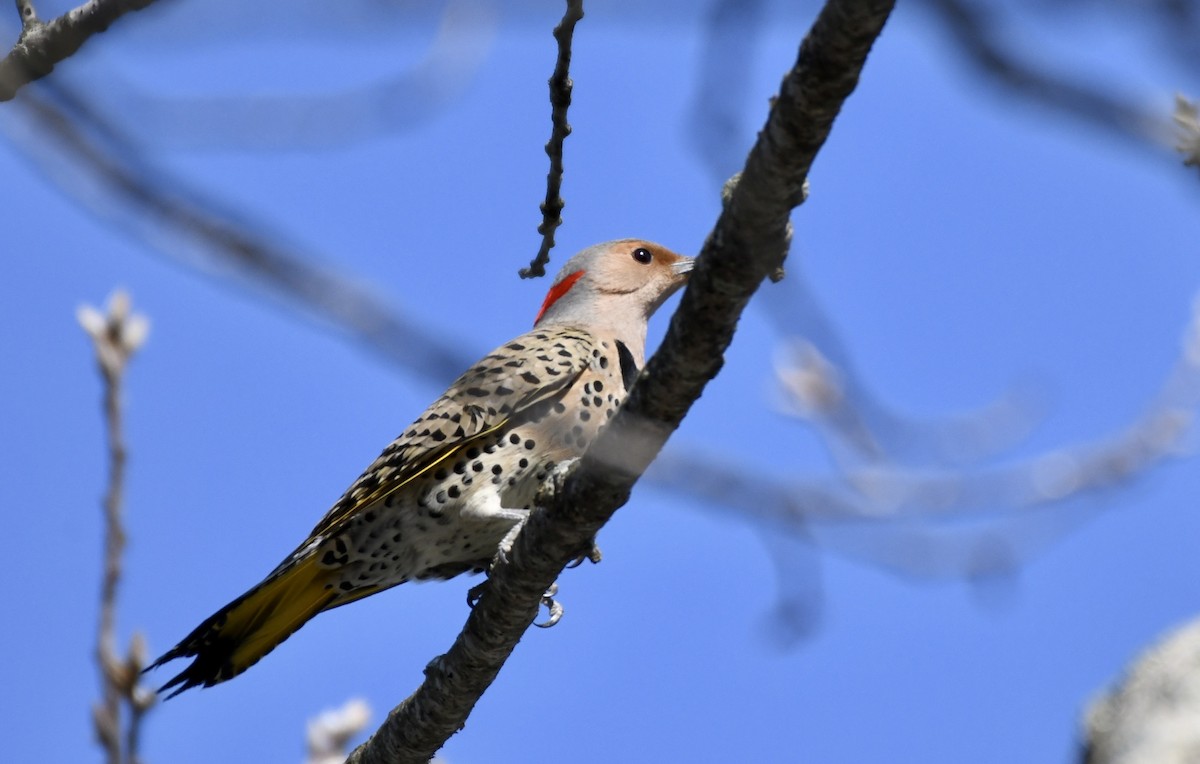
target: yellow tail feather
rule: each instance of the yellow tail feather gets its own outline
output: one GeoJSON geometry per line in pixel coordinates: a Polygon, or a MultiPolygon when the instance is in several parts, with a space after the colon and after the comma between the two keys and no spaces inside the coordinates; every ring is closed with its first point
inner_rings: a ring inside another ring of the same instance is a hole
{"type": "Polygon", "coordinates": [[[179,687],[169,698],[193,686],[211,686],[240,674],[267,654],[314,616],[331,605],[339,592],[330,587],[329,571],[318,566],[315,556],[309,556],[277,572],[208,618],[174,648],[152,664],[151,669],[178,657],[194,657],[193,662],[159,690],[179,687]]]}

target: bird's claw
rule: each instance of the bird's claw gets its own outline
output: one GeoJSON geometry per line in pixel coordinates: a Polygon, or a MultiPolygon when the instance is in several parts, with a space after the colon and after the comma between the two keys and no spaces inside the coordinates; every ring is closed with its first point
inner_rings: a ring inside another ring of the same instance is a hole
{"type": "Polygon", "coordinates": [[[590,549],[586,552],[580,555],[566,565],[566,568],[571,569],[579,567],[585,560],[597,565],[602,559],[602,552],[596,544],[594,538],[591,543],[590,549]]]}
{"type": "MultiPolygon", "coordinates": [[[[547,608],[549,615],[547,621],[533,624],[541,628],[549,628],[557,624],[561,619],[564,613],[564,608],[554,597],[558,590],[558,585],[554,582],[543,595],[539,604],[547,608]]],[[[486,580],[468,589],[467,602],[470,608],[474,608],[480,600],[484,589],[488,582],[486,580]]]]}
{"type": "Polygon", "coordinates": [[[558,591],[558,587],[557,583],[553,583],[546,591],[541,598],[541,605],[547,608],[549,615],[547,621],[539,623],[535,622],[534,625],[540,628],[550,628],[557,624],[561,619],[564,613],[564,608],[554,597],[558,591]]]}
{"type": "Polygon", "coordinates": [[[489,569],[489,574],[499,566],[507,565],[509,561],[509,556],[516,538],[527,521],[527,517],[515,523],[507,532],[498,545],[489,569]]]}

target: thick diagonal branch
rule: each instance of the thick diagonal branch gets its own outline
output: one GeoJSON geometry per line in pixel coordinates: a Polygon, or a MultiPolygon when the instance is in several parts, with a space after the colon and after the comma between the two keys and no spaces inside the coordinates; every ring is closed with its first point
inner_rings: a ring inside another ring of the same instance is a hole
{"type": "Polygon", "coordinates": [[[788,248],[790,211],[801,202],[807,173],[845,99],[852,93],[868,53],[892,9],[892,1],[829,0],[802,45],[797,62],[787,74],[740,180],[703,248],[696,269],[660,350],[652,357],[621,411],[563,482],[536,509],[515,542],[509,560],[496,565],[483,595],[449,652],[429,663],[422,687],[392,711],[383,726],[347,760],[353,764],[424,762],[460,727],[536,615],[541,596],[568,562],[587,549],[596,532],[628,498],[631,488],[721,365],[741,312],[763,279],[781,265],[788,248]]]}

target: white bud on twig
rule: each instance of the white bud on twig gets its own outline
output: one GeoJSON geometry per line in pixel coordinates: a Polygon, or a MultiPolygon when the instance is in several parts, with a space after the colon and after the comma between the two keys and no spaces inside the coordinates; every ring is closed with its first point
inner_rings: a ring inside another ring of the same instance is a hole
{"type": "Polygon", "coordinates": [[[144,344],[149,332],[149,321],[145,316],[133,313],[129,296],[122,290],[118,290],[109,297],[106,314],[91,306],[82,304],[77,310],[77,320],[93,341],[99,363],[105,374],[111,375],[120,373],[131,356],[144,344]]]}
{"type": "Polygon", "coordinates": [[[346,748],[351,738],[363,730],[369,721],[371,712],[368,704],[362,699],[355,698],[348,701],[341,707],[324,711],[308,723],[307,730],[308,755],[305,764],[343,764],[347,758],[346,748]]]}

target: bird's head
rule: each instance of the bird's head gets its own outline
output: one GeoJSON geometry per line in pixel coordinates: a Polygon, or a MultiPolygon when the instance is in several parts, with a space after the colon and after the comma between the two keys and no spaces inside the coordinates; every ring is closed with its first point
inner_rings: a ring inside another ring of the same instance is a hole
{"type": "Polygon", "coordinates": [[[535,320],[535,326],[546,324],[567,324],[583,326],[637,322],[643,325],[662,303],[685,283],[694,261],[657,244],[639,239],[623,239],[595,245],[579,252],[567,261],[557,275],[535,320]]]}

